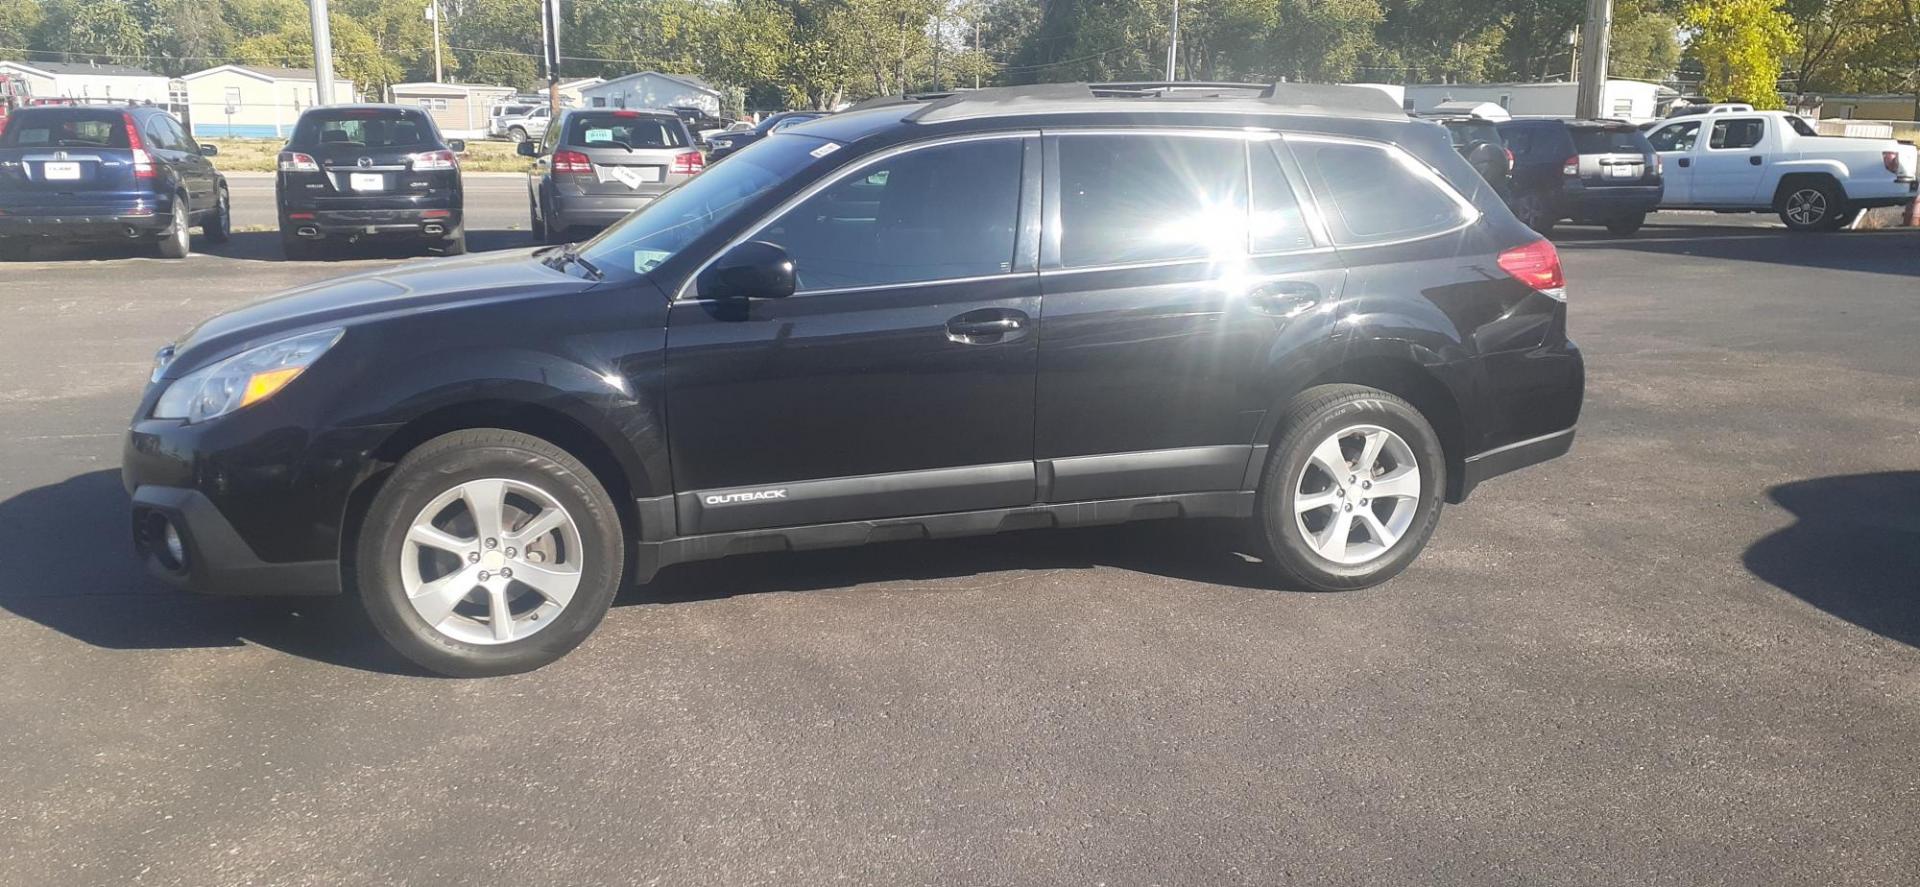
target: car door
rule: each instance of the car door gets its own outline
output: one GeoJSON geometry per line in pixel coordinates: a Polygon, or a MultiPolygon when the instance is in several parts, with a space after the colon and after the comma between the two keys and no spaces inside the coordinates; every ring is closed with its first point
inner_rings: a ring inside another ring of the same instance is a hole
{"type": "Polygon", "coordinates": [[[1647,138],[1662,161],[1665,189],[1661,205],[1684,206],[1693,203],[1694,152],[1701,124],[1700,120],[1685,120],[1668,123],[1650,132],[1647,138]]]}
{"type": "Polygon", "coordinates": [[[1297,344],[1328,337],[1327,314],[1315,310],[1339,299],[1345,276],[1337,256],[1307,228],[1282,163],[1276,134],[1218,130],[1051,131],[1046,135],[1047,193],[1041,263],[1045,313],[1041,321],[1035,448],[1047,501],[1059,502],[1243,489],[1251,448],[1277,378],[1297,344]]]}
{"type": "Polygon", "coordinates": [[[1041,308],[1033,256],[1038,248],[1038,141],[1033,133],[951,139],[882,152],[832,174],[738,239],[775,243],[789,252],[798,281],[795,294],[783,299],[704,301],[692,286],[670,306],[668,342],[668,429],[680,533],[705,533],[1025,505],[1034,501],[1033,454],[1035,327],[1041,308]]]}
{"type": "Polygon", "coordinates": [[[178,121],[167,115],[157,115],[160,125],[168,129],[183,155],[178,163],[184,178],[188,179],[193,207],[197,212],[213,208],[217,202],[218,174],[212,161],[200,153],[200,147],[185,131],[178,121]]]}
{"type": "Polygon", "coordinates": [[[170,170],[180,185],[188,194],[189,212],[197,212],[206,205],[206,186],[196,172],[175,130],[167,126],[167,120],[161,114],[146,114],[141,121],[141,133],[148,152],[156,162],[170,170]]]}
{"type": "Polygon", "coordinates": [[[1697,148],[1693,158],[1692,202],[1697,205],[1723,207],[1747,207],[1763,201],[1757,195],[1766,173],[1765,156],[1758,150],[1765,133],[1766,121],[1765,117],[1715,116],[1711,119],[1705,146],[1697,148]]]}

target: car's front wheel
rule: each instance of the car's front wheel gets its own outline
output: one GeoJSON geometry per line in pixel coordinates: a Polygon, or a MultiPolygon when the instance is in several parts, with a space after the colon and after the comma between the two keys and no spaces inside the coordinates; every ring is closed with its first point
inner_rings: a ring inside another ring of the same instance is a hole
{"type": "Polygon", "coordinates": [[[1549,199],[1535,191],[1515,197],[1511,208],[1517,218],[1543,237],[1550,237],[1558,219],[1551,212],[1549,199]]]}
{"type": "Polygon", "coordinates": [[[600,623],[617,592],[624,565],[624,538],[615,505],[595,476],[574,457],[545,440],[512,431],[481,429],[453,432],[426,442],[402,459],[380,489],[360,526],[353,573],[363,605],[380,633],[403,655],[427,669],[452,676],[479,677],[527,671],[555,661],[580,644],[600,623]]]}
{"type": "Polygon", "coordinates": [[[518,125],[509,127],[507,134],[511,142],[516,143],[525,142],[528,138],[528,131],[518,125]]]}
{"type": "Polygon", "coordinates": [[[1445,454],[1429,422],[1410,403],[1386,392],[1356,385],[1324,385],[1306,390],[1292,402],[1262,478],[1256,515],[1258,534],[1277,576],[1291,587],[1327,591],[1361,588],[1384,582],[1404,570],[1419,554],[1438,522],[1445,485],[1445,454]]]}
{"type": "Polygon", "coordinates": [[[218,189],[215,210],[204,218],[201,225],[203,236],[207,242],[214,244],[223,244],[229,242],[231,233],[231,214],[229,189],[223,186],[218,189]]]}

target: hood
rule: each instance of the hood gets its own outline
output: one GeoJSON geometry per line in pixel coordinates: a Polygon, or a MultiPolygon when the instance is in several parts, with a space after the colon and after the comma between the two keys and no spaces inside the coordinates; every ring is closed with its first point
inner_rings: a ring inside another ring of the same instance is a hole
{"type": "Polygon", "coordinates": [[[309,330],[337,326],[350,327],[401,313],[441,310],[482,302],[582,292],[596,283],[549,268],[530,251],[512,250],[454,258],[426,260],[372,272],[330,280],[297,288],[207,319],[179,339],[162,378],[172,379],[241,351],[309,330]]]}

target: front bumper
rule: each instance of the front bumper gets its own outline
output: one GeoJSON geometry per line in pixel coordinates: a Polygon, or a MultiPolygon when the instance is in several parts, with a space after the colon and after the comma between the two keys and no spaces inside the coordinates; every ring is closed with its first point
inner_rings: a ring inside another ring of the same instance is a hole
{"type": "Polygon", "coordinates": [[[344,237],[444,238],[460,226],[462,214],[461,209],[438,207],[405,208],[351,209],[287,209],[280,212],[280,227],[283,233],[299,238],[313,240],[344,237]]]}
{"type": "Polygon", "coordinates": [[[341,590],[338,559],[274,563],[262,561],[210,499],[197,490],[142,484],[132,492],[132,527],[135,552],[153,575],[181,589],[216,595],[287,596],[338,594],[341,590]],[[181,542],[177,554],[165,540],[170,526],[181,542]]]}

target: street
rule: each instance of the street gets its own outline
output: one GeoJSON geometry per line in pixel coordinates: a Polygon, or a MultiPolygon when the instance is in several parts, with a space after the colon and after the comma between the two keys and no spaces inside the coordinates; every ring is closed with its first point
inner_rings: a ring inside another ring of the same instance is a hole
{"type": "MultiPolygon", "coordinates": [[[[1912,884],[1920,859],[1920,358],[1920,231],[1791,235],[1772,217],[1659,214],[1631,239],[1570,225],[1556,235],[1570,283],[1571,328],[1588,361],[1586,410],[1569,456],[1492,482],[1446,513],[1426,554],[1401,578],[1366,592],[1314,594],[1270,590],[1232,525],[1164,523],[747,557],[668,568],[653,585],[626,591],[593,639],[560,663],[520,677],[465,681],[427,677],[383,646],[350,601],[215,600],[172,591],[144,574],[131,553],[119,445],[156,348],[206,316],[301,283],[392,263],[404,253],[356,248],[329,262],[283,263],[273,225],[271,178],[234,177],[234,241],[174,262],[66,246],[0,270],[0,674],[0,884],[1432,884],[1912,884]]],[[[466,185],[472,249],[530,248],[523,178],[477,175],[466,185]]]]}

